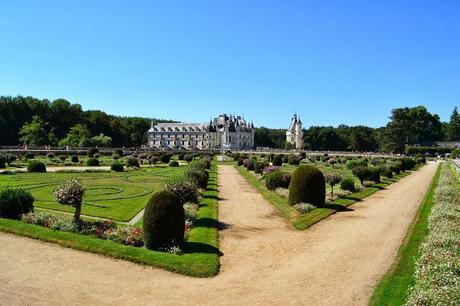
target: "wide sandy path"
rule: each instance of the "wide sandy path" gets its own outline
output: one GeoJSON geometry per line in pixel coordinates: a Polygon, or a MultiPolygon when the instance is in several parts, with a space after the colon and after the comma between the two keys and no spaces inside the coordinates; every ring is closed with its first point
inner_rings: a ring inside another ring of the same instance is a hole
{"type": "Polygon", "coordinates": [[[0,304],[171,304],[244,304],[365,305],[372,292],[372,288],[389,267],[427,189],[436,170],[436,164],[429,164],[420,170],[353,206],[351,211],[338,213],[303,232],[293,231],[265,200],[245,180],[232,166],[219,166],[220,218],[229,227],[221,231],[222,271],[217,277],[206,279],[196,279],[105,257],[63,248],[55,245],[6,234],[0,232],[0,304]]]}

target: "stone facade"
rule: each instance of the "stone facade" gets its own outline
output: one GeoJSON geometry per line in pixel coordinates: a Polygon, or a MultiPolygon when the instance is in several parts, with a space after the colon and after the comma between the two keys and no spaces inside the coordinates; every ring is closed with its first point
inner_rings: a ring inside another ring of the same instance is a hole
{"type": "Polygon", "coordinates": [[[299,150],[303,149],[303,136],[302,123],[299,116],[299,119],[295,113],[291,121],[289,128],[286,133],[286,142],[291,144],[293,145],[295,149],[299,150]]]}
{"type": "Polygon", "coordinates": [[[156,124],[152,123],[151,127],[148,131],[148,147],[160,149],[191,150],[197,149],[200,150],[231,150],[252,149],[254,145],[254,127],[252,123],[248,123],[240,116],[235,116],[223,114],[207,123],[160,123],[156,124]]]}

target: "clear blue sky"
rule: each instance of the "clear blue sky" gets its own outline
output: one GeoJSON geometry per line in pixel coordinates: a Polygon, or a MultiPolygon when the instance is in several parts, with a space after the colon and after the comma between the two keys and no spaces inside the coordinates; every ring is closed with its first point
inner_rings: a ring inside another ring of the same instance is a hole
{"type": "Polygon", "coordinates": [[[258,126],[286,128],[294,110],[300,115],[305,125],[363,124],[376,127],[386,124],[391,109],[397,107],[423,105],[447,121],[454,106],[460,104],[460,0],[427,1],[247,1],[243,0],[125,1],[18,1],[1,1],[0,8],[0,95],[29,95],[41,98],[65,98],[88,109],[100,109],[112,114],[167,118],[183,121],[207,121],[210,117],[224,112],[244,115],[258,126]]]}

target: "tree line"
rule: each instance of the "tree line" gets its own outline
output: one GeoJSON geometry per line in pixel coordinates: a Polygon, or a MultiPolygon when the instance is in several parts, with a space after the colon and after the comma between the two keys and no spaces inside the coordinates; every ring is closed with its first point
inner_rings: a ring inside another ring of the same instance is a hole
{"type": "MultiPolygon", "coordinates": [[[[0,146],[23,144],[39,146],[49,145],[54,146],[90,147],[94,146],[105,147],[109,146],[118,147],[140,146],[147,143],[147,133],[151,119],[139,117],[124,117],[111,115],[99,110],[83,110],[81,105],[72,103],[64,99],[51,100],[19,96],[15,97],[7,96],[0,96],[0,146]]],[[[405,152],[409,146],[430,146],[437,141],[460,141],[460,116],[455,106],[449,122],[441,122],[438,114],[432,114],[423,106],[393,109],[387,125],[379,128],[375,128],[364,126],[354,126],[340,125],[336,127],[328,126],[313,126],[304,130],[304,150],[368,151],[405,152]]],[[[287,148],[285,140],[285,129],[272,129],[264,127],[255,128],[254,141],[256,147],[287,148]]],[[[174,121],[154,119],[158,122],[172,122],[174,121]]]]}
{"type": "MultiPolygon", "coordinates": [[[[151,119],[139,117],[124,117],[111,115],[99,110],[90,110],[84,111],[80,104],[73,104],[64,99],[57,99],[53,101],[31,97],[15,96],[0,96],[0,145],[16,145],[22,143],[38,146],[50,145],[55,146],[59,145],[80,146],[111,146],[118,147],[139,146],[147,143],[146,132],[149,128],[151,119]]],[[[155,120],[159,122],[172,122],[169,120],[155,120]]]]}
{"type": "MultiPolygon", "coordinates": [[[[442,122],[437,114],[432,114],[423,106],[393,109],[387,125],[379,128],[375,128],[364,126],[354,126],[340,125],[336,127],[328,126],[313,126],[304,130],[304,148],[308,150],[359,151],[377,151],[401,153],[406,151],[409,146],[431,146],[438,141],[460,141],[460,116],[456,106],[453,111],[449,122],[442,122]]],[[[255,145],[261,147],[286,148],[285,137],[286,129],[271,129],[262,127],[255,129],[255,145]]]]}

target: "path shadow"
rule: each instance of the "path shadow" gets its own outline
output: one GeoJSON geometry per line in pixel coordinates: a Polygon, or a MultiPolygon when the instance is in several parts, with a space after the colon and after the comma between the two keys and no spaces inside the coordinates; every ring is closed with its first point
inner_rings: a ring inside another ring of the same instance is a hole
{"type": "Polygon", "coordinates": [[[217,254],[218,256],[222,256],[223,254],[219,249],[211,245],[203,243],[197,242],[186,242],[184,248],[184,253],[194,253],[213,254],[217,254]]]}
{"type": "Polygon", "coordinates": [[[224,222],[219,221],[217,225],[219,231],[228,229],[232,227],[232,225],[224,222]]]}

